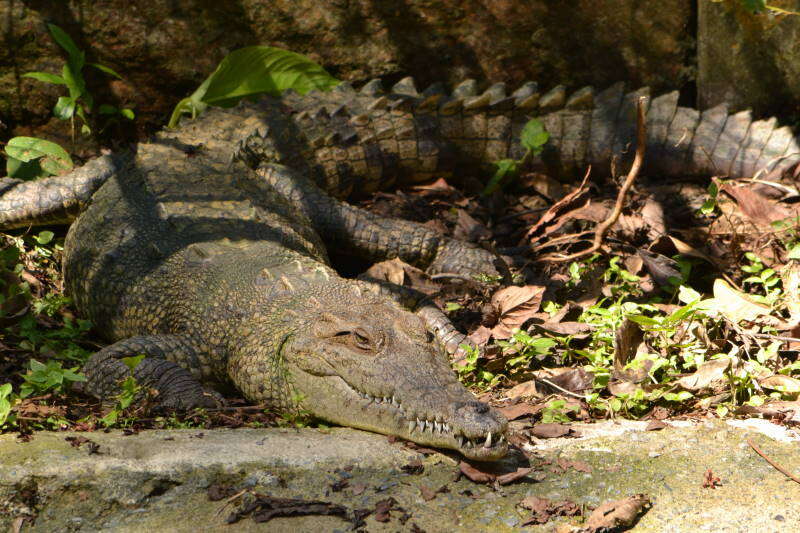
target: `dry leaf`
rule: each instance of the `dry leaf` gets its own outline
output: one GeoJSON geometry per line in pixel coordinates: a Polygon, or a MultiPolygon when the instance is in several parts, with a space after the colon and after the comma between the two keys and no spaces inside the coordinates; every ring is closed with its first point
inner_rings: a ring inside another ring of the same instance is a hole
{"type": "Polygon", "coordinates": [[[800,379],[795,378],[788,376],[777,374],[763,379],[759,380],[759,384],[764,388],[779,391],[783,393],[792,394],[800,393],[800,379]]]}
{"type": "Polygon", "coordinates": [[[532,436],[542,439],[555,438],[570,436],[578,436],[578,434],[571,429],[569,425],[556,423],[543,423],[541,424],[537,424],[532,428],[530,432],[532,436]]]}
{"type": "Polygon", "coordinates": [[[737,324],[743,320],[750,321],[755,321],[760,317],[767,317],[774,322],[778,321],[770,316],[771,310],[769,306],[756,302],[747,294],[737,290],[730,286],[725,280],[719,278],[714,281],[713,290],[714,298],[707,300],[705,303],[708,309],[718,312],[732,322],[737,324]]]}
{"type": "Polygon", "coordinates": [[[492,329],[492,334],[496,339],[503,340],[511,337],[513,329],[520,328],[526,321],[534,316],[539,309],[545,287],[533,285],[522,286],[510,286],[499,290],[492,297],[491,302],[499,316],[498,322],[492,329]]]}
{"type": "Polygon", "coordinates": [[[453,237],[457,239],[469,242],[478,242],[482,240],[486,240],[492,238],[492,232],[483,224],[471,216],[464,209],[458,209],[456,225],[453,232],[453,237]]]}
{"type": "Polygon", "coordinates": [[[524,416],[528,416],[539,413],[544,407],[543,405],[533,405],[523,402],[517,404],[503,407],[498,407],[497,410],[509,421],[515,420],[524,416]]]}
{"type": "Polygon", "coordinates": [[[373,264],[366,272],[366,275],[377,280],[386,281],[398,285],[403,285],[405,278],[405,268],[411,266],[397,258],[393,259],[373,264]]]}
{"type": "Polygon", "coordinates": [[[637,516],[650,506],[650,498],[643,494],[638,494],[633,496],[619,500],[604,503],[597,507],[592,513],[585,524],[584,527],[593,532],[605,529],[612,529],[631,525],[636,520],[637,516]]]}
{"type": "Polygon", "coordinates": [[[745,215],[757,225],[766,228],[770,228],[771,223],[793,217],[797,214],[780,203],[770,199],[754,191],[751,186],[737,186],[730,184],[725,184],[719,189],[734,198],[738,206],[745,215]]]}
{"type": "Polygon", "coordinates": [[[738,359],[726,357],[705,362],[692,374],[681,378],[677,381],[676,385],[688,391],[693,392],[709,389],[715,390],[721,387],[726,387],[728,382],[726,375],[727,371],[738,361],[738,359]]]}
{"type": "Polygon", "coordinates": [[[519,398],[523,399],[528,398],[539,398],[542,396],[537,391],[536,380],[531,380],[519,384],[510,389],[506,393],[506,397],[514,399],[519,398]]]}

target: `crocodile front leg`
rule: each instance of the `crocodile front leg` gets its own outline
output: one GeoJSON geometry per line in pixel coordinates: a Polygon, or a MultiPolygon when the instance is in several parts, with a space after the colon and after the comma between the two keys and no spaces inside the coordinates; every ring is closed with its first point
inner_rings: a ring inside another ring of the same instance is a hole
{"type": "Polygon", "coordinates": [[[129,154],[114,156],[108,155],[99,157],[63,176],[54,176],[33,181],[25,181],[9,178],[0,178],[0,228],[8,229],[45,224],[68,224],[89,200],[94,192],[107,180],[116,173],[129,154]]]}
{"type": "Polygon", "coordinates": [[[131,375],[131,371],[120,359],[140,355],[145,356],[133,371],[133,375],[139,385],[157,391],[157,402],[161,407],[183,410],[199,407],[215,407],[219,405],[218,395],[205,389],[191,372],[175,361],[186,364],[197,359],[197,351],[184,337],[172,335],[153,335],[132,337],[107,346],[90,357],[83,369],[88,380],[81,387],[82,391],[105,401],[113,398],[121,392],[120,383],[131,375]]]}
{"type": "Polygon", "coordinates": [[[381,217],[333,198],[328,195],[310,180],[289,168],[275,164],[263,164],[257,171],[258,176],[307,216],[318,232],[333,246],[337,246],[365,259],[376,261],[397,258],[433,273],[453,273],[466,276],[485,274],[493,276],[499,274],[494,262],[498,260],[493,254],[472,244],[445,237],[419,224],[404,220],[381,217]]]}

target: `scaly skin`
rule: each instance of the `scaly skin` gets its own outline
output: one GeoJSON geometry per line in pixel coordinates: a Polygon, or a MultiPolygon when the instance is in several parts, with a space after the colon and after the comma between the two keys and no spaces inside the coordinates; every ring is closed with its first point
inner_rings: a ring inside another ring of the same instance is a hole
{"type": "MultiPolygon", "coordinates": [[[[86,366],[86,390],[104,399],[113,395],[128,371],[120,359],[134,354],[147,356],[134,373],[140,382],[159,391],[161,404],[179,408],[215,404],[217,396],[204,386],[233,383],[247,398],[285,409],[302,408],[337,423],[405,437],[423,444],[451,448],[475,459],[496,459],[506,452],[504,418],[472,396],[457,382],[439,345],[452,352],[463,339],[438,309],[404,291],[341,279],[327,264],[326,244],[374,260],[397,257],[433,272],[496,274],[494,255],[469,244],[446,238],[420,225],[375,216],[340,201],[348,196],[455,173],[462,168],[524,154],[518,137],[529,116],[540,115],[552,139],[536,165],[569,173],[589,165],[607,173],[612,158],[632,143],[635,127],[635,101],[646,89],[625,94],[619,84],[597,94],[586,88],[568,97],[561,86],[541,96],[534,84],[527,84],[508,97],[501,83],[478,95],[474,82],[464,82],[447,95],[433,87],[420,94],[408,78],[383,95],[378,83],[370,82],[357,93],[345,83],[330,93],[292,94],[211,112],[173,132],[165,132],[125,153],[100,158],[67,175],[28,183],[0,179],[0,228],[66,221],[85,208],[67,235],[64,264],[66,284],[79,309],[113,344],[94,355],[86,366]],[[417,314],[400,308],[400,299],[417,314]]],[[[775,120],[752,122],[747,112],[729,116],[723,107],[701,113],[677,105],[677,92],[653,99],[648,112],[648,160],[651,170],[667,176],[720,172],[745,177],[762,168],[774,175],[790,170],[800,159],[797,144],[789,128],[775,128],[775,120]]]]}

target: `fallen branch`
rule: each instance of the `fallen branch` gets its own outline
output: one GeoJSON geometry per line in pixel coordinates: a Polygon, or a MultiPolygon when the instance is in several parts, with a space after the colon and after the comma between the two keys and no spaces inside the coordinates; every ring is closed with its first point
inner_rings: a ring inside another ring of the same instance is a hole
{"type": "Polygon", "coordinates": [[[644,106],[645,97],[640,97],[637,103],[637,145],[634,160],[627,176],[619,192],[613,209],[608,219],[599,224],[596,228],[593,243],[589,248],[569,255],[552,254],[541,257],[537,261],[560,262],[574,261],[590,255],[598,251],[608,230],[616,223],[621,213],[628,192],[637,178],[643,164],[646,146],[646,124],[644,106]]]}
{"type": "Polygon", "coordinates": [[[799,484],[800,484],[800,479],[799,479],[784,468],[775,462],[771,459],[754,444],[751,439],[747,438],[747,442],[753,449],[757,453],[763,458],[772,466],[777,470],[782,473],[789,478],[799,484]]]}

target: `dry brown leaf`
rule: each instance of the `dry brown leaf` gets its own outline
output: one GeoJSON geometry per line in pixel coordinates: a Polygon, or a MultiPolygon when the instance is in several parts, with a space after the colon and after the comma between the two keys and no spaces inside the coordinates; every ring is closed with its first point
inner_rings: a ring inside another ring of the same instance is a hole
{"type": "Polygon", "coordinates": [[[756,302],[746,293],[739,291],[732,287],[724,279],[718,278],[714,281],[713,290],[714,298],[707,300],[708,309],[716,311],[732,322],[737,324],[744,320],[752,322],[762,317],[768,318],[772,322],[778,322],[775,318],[771,316],[771,310],[769,306],[756,302]]]}
{"type": "Polygon", "coordinates": [[[525,286],[510,286],[499,290],[492,297],[491,302],[499,316],[498,322],[492,329],[492,334],[496,339],[503,340],[511,337],[513,329],[521,327],[526,321],[534,316],[539,309],[545,287],[533,285],[525,286]]]}
{"type": "Polygon", "coordinates": [[[661,420],[651,420],[646,427],[644,431],[654,431],[664,429],[670,426],[661,420]]]}
{"type": "Polygon", "coordinates": [[[515,420],[524,416],[528,416],[536,414],[541,411],[544,407],[543,405],[533,405],[523,402],[513,405],[496,408],[506,419],[510,421],[515,420]]]}
{"type": "Polygon", "coordinates": [[[614,345],[614,359],[613,363],[614,371],[614,376],[623,380],[637,383],[646,379],[650,368],[652,367],[652,361],[645,360],[640,368],[634,368],[626,369],[625,365],[635,359],[636,355],[648,353],[648,349],[644,339],[644,334],[639,325],[635,322],[625,318],[615,332],[614,345]]]}
{"type": "Polygon", "coordinates": [[[734,198],[738,206],[745,215],[757,225],[766,228],[770,228],[771,223],[792,217],[797,216],[797,213],[789,209],[783,204],[770,199],[754,191],[751,186],[738,186],[730,184],[725,184],[719,189],[734,198]]]}
{"type": "Polygon", "coordinates": [[[728,382],[726,374],[731,367],[738,361],[733,358],[725,357],[704,362],[693,374],[680,378],[676,383],[676,385],[690,392],[695,392],[708,389],[715,390],[721,387],[726,387],[728,382]]]}
{"type": "Polygon", "coordinates": [[[506,397],[513,399],[539,398],[542,396],[537,391],[536,380],[531,380],[519,384],[510,389],[506,393],[506,397]]]}
{"type": "Polygon", "coordinates": [[[795,378],[788,376],[778,374],[759,380],[759,384],[764,388],[772,390],[776,390],[788,394],[795,394],[800,393],[800,379],[795,378]]]}
{"type": "Polygon", "coordinates": [[[525,239],[536,240],[535,234],[540,233],[540,230],[546,226],[552,221],[574,206],[583,201],[583,197],[588,193],[588,187],[586,184],[590,175],[587,173],[581,184],[574,190],[550,207],[534,226],[526,234],[525,239]]]}
{"type": "Polygon", "coordinates": [[[406,268],[411,266],[397,258],[373,264],[366,272],[366,275],[377,280],[386,281],[398,285],[403,285],[405,280],[405,272],[406,268]]]}
{"type": "Polygon", "coordinates": [[[481,325],[472,333],[468,337],[476,346],[481,347],[485,345],[489,340],[491,338],[492,332],[490,329],[482,325],[481,325]]]}
{"type": "Polygon", "coordinates": [[[641,513],[651,506],[649,497],[643,494],[638,494],[627,498],[603,503],[595,509],[585,523],[584,527],[593,532],[605,529],[612,529],[631,525],[641,513]]]}
{"type": "Polygon", "coordinates": [[[542,439],[555,438],[570,436],[576,437],[579,434],[573,430],[569,425],[556,423],[543,423],[541,424],[537,424],[532,428],[530,432],[532,436],[542,439]]]}
{"type": "Polygon", "coordinates": [[[469,242],[478,242],[482,240],[486,240],[492,238],[492,232],[484,225],[470,215],[464,209],[458,209],[456,225],[453,232],[453,236],[457,239],[469,242]]]}

